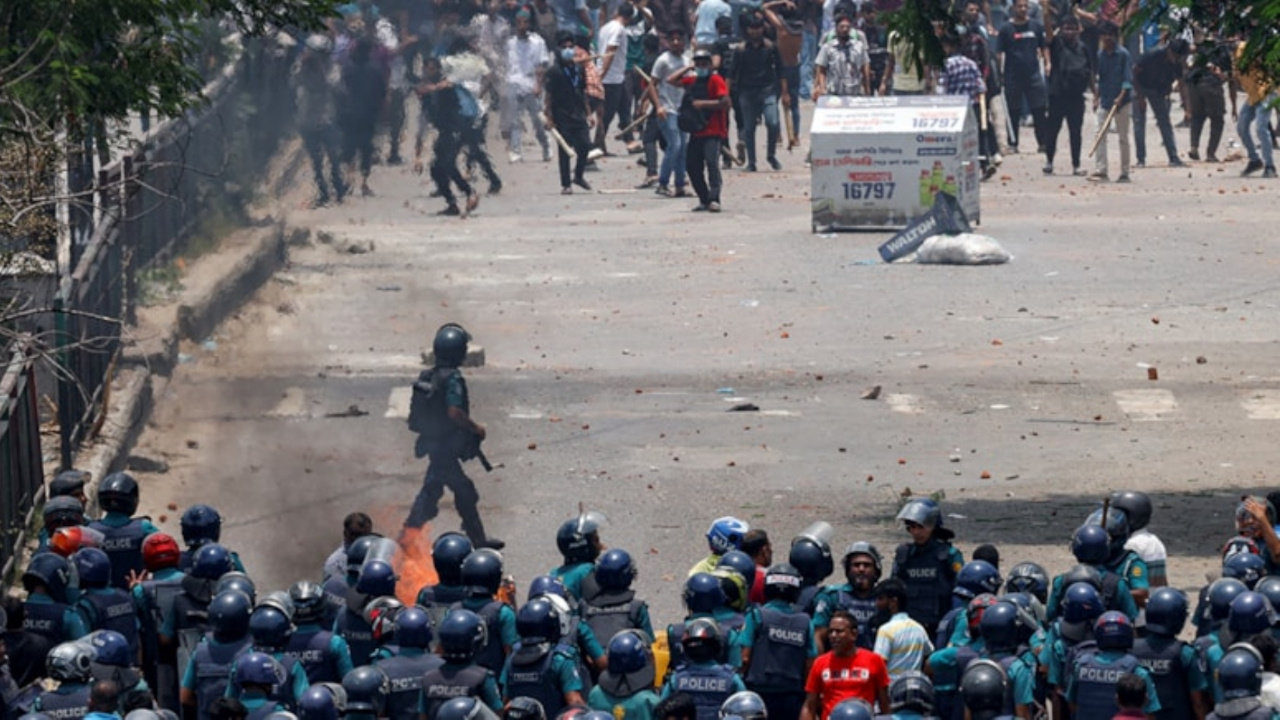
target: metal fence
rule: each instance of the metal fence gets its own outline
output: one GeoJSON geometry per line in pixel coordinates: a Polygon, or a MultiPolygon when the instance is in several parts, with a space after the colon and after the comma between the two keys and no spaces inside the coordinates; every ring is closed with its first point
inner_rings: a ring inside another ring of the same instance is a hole
{"type": "Polygon", "coordinates": [[[0,579],[8,576],[17,555],[15,551],[23,541],[30,511],[43,487],[43,474],[37,391],[35,381],[34,365],[27,342],[17,342],[0,378],[0,471],[4,480],[0,484],[0,579]]]}

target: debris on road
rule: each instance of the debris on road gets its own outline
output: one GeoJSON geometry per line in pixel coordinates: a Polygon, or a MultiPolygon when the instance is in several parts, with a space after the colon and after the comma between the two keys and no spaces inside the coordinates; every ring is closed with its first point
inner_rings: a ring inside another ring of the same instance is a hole
{"type": "Polygon", "coordinates": [[[861,399],[866,400],[877,400],[880,396],[882,388],[880,385],[875,385],[862,393],[861,399]]]}
{"type": "MultiPolygon", "coordinates": [[[[921,264],[975,265],[988,265],[1008,263],[1014,257],[993,238],[975,233],[961,233],[954,235],[937,235],[926,239],[915,253],[914,262],[921,264]]],[[[907,262],[910,258],[904,258],[901,262],[907,262]]]]}
{"type": "Polygon", "coordinates": [[[130,455],[126,460],[126,468],[133,471],[147,473],[164,474],[169,471],[169,464],[163,460],[159,460],[137,455],[130,455]]]}
{"type": "Polygon", "coordinates": [[[346,410],[337,412],[328,413],[323,417],[330,418],[339,418],[360,417],[369,415],[369,412],[362,409],[357,404],[351,404],[346,410]]]}
{"type": "Polygon", "coordinates": [[[748,402],[737,404],[729,408],[727,412],[755,412],[760,410],[759,406],[758,406],[753,403],[748,402]]]}

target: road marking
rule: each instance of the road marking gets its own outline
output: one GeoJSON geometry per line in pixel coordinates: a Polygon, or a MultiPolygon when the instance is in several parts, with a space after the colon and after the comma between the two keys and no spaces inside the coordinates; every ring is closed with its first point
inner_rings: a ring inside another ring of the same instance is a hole
{"type": "Polygon", "coordinates": [[[296,387],[288,387],[282,398],[266,415],[274,417],[297,417],[306,415],[306,397],[303,389],[296,387]]]}
{"type": "Polygon", "coordinates": [[[1249,419],[1258,420],[1280,420],[1280,390],[1257,390],[1249,393],[1248,397],[1241,401],[1241,405],[1246,412],[1249,419]]]}
{"type": "Polygon", "coordinates": [[[1122,412],[1131,420],[1137,422],[1149,422],[1166,420],[1171,415],[1177,412],[1178,408],[1177,401],[1171,391],[1160,389],[1134,389],[1114,391],[1113,395],[1122,412]]]}
{"type": "Polygon", "coordinates": [[[894,411],[906,414],[923,414],[924,410],[920,405],[920,399],[914,395],[906,394],[888,394],[885,399],[890,408],[894,411]]]}
{"type": "Polygon", "coordinates": [[[394,387],[390,392],[384,417],[387,418],[408,419],[410,412],[410,408],[412,396],[412,386],[394,387]]]}

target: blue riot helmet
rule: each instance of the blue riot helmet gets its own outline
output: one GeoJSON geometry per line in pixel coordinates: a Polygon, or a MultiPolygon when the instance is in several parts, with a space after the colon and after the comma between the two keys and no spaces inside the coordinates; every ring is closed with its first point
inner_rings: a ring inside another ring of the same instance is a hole
{"type": "Polygon", "coordinates": [[[187,509],[181,517],[180,524],[183,540],[190,547],[198,547],[208,543],[216,543],[220,541],[220,535],[222,519],[218,511],[211,506],[204,504],[196,504],[187,509]]]}
{"type": "Polygon", "coordinates": [[[283,651],[287,646],[294,632],[294,627],[289,617],[276,607],[265,605],[260,605],[252,611],[249,622],[249,631],[253,638],[254,647],[274,651],[283,651]]]}
{"type": "Polygon", "coordinates": [[[343,677],[342,685],[347,695],[346,707],[348,714],[367,714],[382,717],[386,699],[390,692],[390,683],[385,673],[379,668],[367,665],[354,668],[343,677]]]}
{"type": "Polygon", "coordinates": [[[927,676],[918,671],[908,671],[903,673],[891,682],[889,689],[890,703],[892,710],[896,713],[903,710],[914,711],[926,716],[931,715],[935,704],[935,691],[932,683],[927,676]]]}
{"type": "Polygon", "coordinates": [[[988,649],[992,651],[1012,651],[1018,647],[1019,637],[1019,615],[1018,608],[1012,603],[1005,601],[999,601],[988,607],[983,611],[979,625],[981,635],[988,649]]]}
{"type": "Polygon", "coordinates": [[[81,586],[87,588],[106,588],[110,582],[112,566],[109,556],[102,550],[95,547],[86,547],[79,550],[72,556],[81,586]]]}
{"type": "Polygon", "coordinates": [[[318,683],[310,686],[298,701],[300,720],[339,720],[346,713],[346,692],[342,685],[337,683],[318,683]]]}
{"type": "Polygon", "coordinates": [[[776,600],[788,603],[794,603],[799,599],[801,588],[804,582],[803,577],[798,569],[788,563],[779,563],[768,568],[765,573],[764,582],[764,596],[767,601],[776,600]]]}
{"type": "Polygon", "coordinates": [[[1280,576],[1271,576],[1269,575],[1261,580],[1254,589],[1265,596],[1271,602],[1273,609],[1280,607],[1280,576]]]}
{"type": "MultiPolygon", "coordinates": [[[[249,598],[250,602],[256,604],[257,600],[256,593],[256,586],[252,579],[244,573],[232,570],[227,572],[219,577],[214,590],[214,594],[229,590],[235,590],[243,593],[249,598]]],[[[204,553],[205,548],[215,548],[222,549],[220,545],[207,545],[198,552],[204,553]]]]}
{"type": "Polygon", "coordinates": [[[1106,562],[1110,555],[1110,537],[1105,529],[1095,524],[1084,524],[1075,530],[1072,537],[1071,550],[1078,562],[1089,565],[1100,565],[1106,562]]]}
{"type": "Polygon", "coordinates": [[[395,616],[395,635],[397,644],[402,647],[420,648],[424,649],[430,646],[433,636],[430,615],[420,607],[413,606],[404,608],[395,616]]]}
{"type": "Polygon", "coordinates": [[[1270,629],[1276,622],[1275,612],[1266,597],[1260,593],[1247,591],[1236,596],[1230,603],[1227,626],[1234,638],[1244,639],[1270,629]]]}
{"type": "Polygon", "coordinates": [[[73,584],[73,569],[66,559],[54,553],[39,553],[32,558],[22,576],[22,582],[25,590],[29,593],[34,592],[37,587],[42,585],[53,600],[65,603],[72,602],[69,593],[73,584]]]}
{"type": "Polygon", "coordinates": [[[241,686],[256,685],[270,689],[284,681],[284,670],[272,656],[262,652],[249,652],[236,660],[235,667],[235,679],[237,684],[241,686]]]}
{"type": "Polygon", "coordinates": [[[608,671],[619,676],[644,671],[647,667],[652,675],[654,664],[651,647],[644,637],[638,632],[634,630],[624,630],[615,634],[613,638],[609,641],[606,654],[608,671]]]}
{"type": "Polygon", "coordinates": [[[834,571],[834,562],[829,545],[819,544],[810,538],[798,537],[792,541],[788,558],[788,562],[802,573],[806,586],[818,586],[834,571]]]}
{"type": "MultiPolygon", "coordinates": [[[[497,720],[496,714],[479,699],[474,697],[458,697],[447,701],[439,709],[433,720],[497,720]]],[[[579,720],[586,720],[586,713],[584,713],[579,720]]]]}
{"type": "Polygon", "coordinates": [[[432,547],[432,559],[440,584],[448,586],[458,586],[462,584],[461,577],[461,567],[464,560],[474,549],[472,543],[465,535],[455,532],[447,532],[437,538],[432,547]]]}
{"type": "Polygon", "coordinates": [[[106,476],[99,485],[97,493],[97,501],[100,508],[107,512],[112,512],[132,516],[136,511],[139,501],[139,489],[137,483],[132,476],[124,472],[115,472],[106,476]]]}
{"type": "Polygon", "coordinates": [[[553,595],[563,597],[567,597],[568,593],[567,589],[562,581],[554,576],[550,575],[540,575],[533,578],[530,582],[526,599],[531,600],[540,596],[547,595],[553,595]]]}
{"type": "Polygon", "coordinates": [[[729,696],[722,704],[719,710],[719,720],[767,720],[768,714],[766,706],[762,698],[756,693],[748,690],[735,693],[729,696]]]}
{"type": "Polygon", "coordinates": [[[1230,578],[1222,578],[1210,584],[1207,595],[1210,609],[1210,619],[1217,621],[1225,621],[1229,614],[1231,604],[1238,595],[1248,592],[1248,587],[1238,580],[1230,578]]]}
{"type": "Polygon", "coordinates": [[[468,588],[473,597],[491,597],[497,592],[501,585],[503,572],[503,559],[500,553],[495,550],[485,548],[471,552],[463,562],[461,570],[462,585],[468,588]]]}
{"type": "Polygon", "coordinates": [[[523,643],[528,645],[544,643],[556,644],[561,638],[561,625],[558,611],[548,599],[534,598],[518,609],[516,616],[516,630],[523,643]]]}
{"type": "Polygon", "coordinates": [[[295,608],[294,618],[295,624],[302,625],[319,623],[325,614],[325,595],[322,587],[314,582],[304,580],[297,583],[290,588],[289,594],[295,608]]]}
{"type": "Polygon", "coordinates": [[[931,529],[941,525],[941,512],[937,502],[929,498],[917,498],[907,502],[898,513],[895,519],[900,522],[911,522],[931,529]]]}
{"type": "Polygon", "coordinates": [[[1261,657],[1257,650],[1246,643],[1236,643],[1229,648],[1218,664],[1217,675],[1218,684],[1222,692],[1223,701],[1228,701],[1256,697],[1260,695],[1262,686],[1262,676],[1264,669],[1261,657]]]}
{"type": "Polygon", "coordinates": [[[50,483],[48,493],[50,502],[56,497],[78,496],[82,493],[90,478],[90,474],[85,471],[74,469],[68,469],[58,473],[50,483]]]}
{"type": "Polygon", "coordinates": [[[605,551],[596,562],[595,577],[597,584],[605,591],[624,591],[630,588],[631,584],[637,576],[638,572],[631,555],[625,550],[616,548],[605,551]]]}
{"type": "Polygon", "coordinates": [[[710,550],[713,554],[722,555],[732,550],[739,550],[744,536],[749,530],[749,525],[744,521],[731,516],[725,516],[715,520],[708,529],[706,536],[710,550]]]}
{"type": "Polygon", "coordinates": [[[1188,600],[1186,594],[1176,588],[1161,587],[1152,591],[1145,608],[1146,628],[1148,632],[1171,637],[1178,635],[1182,630],[1188,617],[1188,600]]]}
{"type": "Polygon", "coordinates": [[[1067,587],[1062,603],[1062,614],[1065,621],[1071,623],[1093,623],[1104,611],[1104,605],[1097,589],[1087,583],[1077,582],[1067,587]]]}
{"type": "Polygon", "coordinates": [[[1090,585],[1101,594],[1103,590],[1102,574],[1094,567],[1089,565],[1079,564],[1074,566],[1061,576],[1062,580],[1061,587],[1067,587],[1078,582],[1090,585]]]}
{"type": "Polygon", "coordinates": [[[697,573],[687,579],[684,589],[683,598],[686,607],[691,614],[710,614],[717,608],[724,606],[728,599],[718,577],[708,573],[697,573]]]}
{"type": "Polygon", "coordinates": [[[256,603],[261,606],[265,606],[275,608],[285,615],[291,622],[294,621],[296,614],[296,606],[292,599],[291,594],[287,591],[272,591],[256,603]]]}
{"type": "Polygon", "coordinates": [[[1104,527],[1110,540],[1109,547],[1110,552],[1109,559],[1117,559],[1126,551],[1124,547],[1131,533],[1129,520],[1127,514],[1119,508],[1110,507],[1105,510],[1105,519],[1103,507],[1096,510],[1086,519],[1086,524],[1104,527]]]}
{"type": "Polygon", "coordinates": [[[197,550],[188,574],[195,578],[209,580],[217,580],[226,574],[234,571],[233,561],[230,552],[224,547],[215,543],[209,543],[202,546],[197,550]]]}
{"type": "Polygon", "coordinates": [[[863,701],[859,699],[846,699],[837,704],[831,711],[826,720],[873,720],[874,714],[869,706],[863,701]]]}
{"type": "Polygon", "coordinates": [[[433,340],[433,350],[436,366],[454,368],[461,366],[466,357],[468,344],[471,338],[469,334],[462,326],[455,323],[447,323],[438,329],[433,340]]]}
{"type": "Polygon", "coordinates": [[[226,590],[214,596],[210,602],[207,610],[209,623],[214,639],[222,643],[231,643],[241,640],[249,632],[249,624],[252,611],[252,602],[248,596],[237,590],[226,590]]]}
{"type": "Polygon", "coordinates": [[[685,632],[680,641],[683,652],[692,662],[707,662],[719,657],[723,644],[723,640],[718,624],[710,618],[698,618],[687,623],[685,632]]]}
{"type": "Polygon", "coordinates": [[[56,496],[49,499],[43,507],[43,517],[44,527],[51,532],[64,527],[72,527],[85,524],[84,506],[77,498],[70,496],[56,496]]]}
{"type": "Polygon", "coordinates": [[[1094,638],[1099,649],[1106,650],[1128,650],[1132,648],[1134,642],[1135,632],[1132,622],[1126,614],[1116,611],[1108,611],[1099,616],[1094,626],[1094,638]]]}
{"type": "Polygon", "coordinates": [[[516,697],[511,699],[504,713],[504,720],[547,720],[545,709],[539,701],[529,697],[516,697]]]}
{"type": "Polygon", "coordinates": [[[1010,571],[1005,586],[1006,592],[1019,592],[1026,593],[1039,600],[1042,604],[1047,602],[1047,598],[1050,582],[1047,573],[1043,567],[1033,562],[1025,562],[1015,565],[1010,571]]]}
{"type": "Polygon", "coordinates": [[[1222,577],[1237,579],[1243,583],[1250,589],[1254,589],[1259,581],[1267,574],[1267,565],[1261,556],[1248,553],[1238,553],[1228,558],[1223,562],[1222,571],[1222,577]]]}
{"type": "Polygon", "coordinates": [[[988,562],[981,560],[973,560],[963,565],[956,578],[953,594],[967,600],[984,593],[997,594],[1003,581],[997,568],[988,562]]]}
{"type": "Polygon", "coordinates": [[[355,588],[356,592],[372,598],[390,596],[395,595],[398,578],[393,567],[388,563],[380,560],[368,559],[363,564],[355,588]]]}
{"type": "Polygon", "coordinates": [[[605,520],[603,514],[589,511],[580,513],[577,517],[564,521],[557,530],[556,541],[557,546],[564,559],[564,564],[572,564],[588,562],[595,562],[600,553],[600,546],[598,533],[605,520]]]}
{"type": "Polygon", "coordinates": [[[1135,491],[1122,491],[1111,494],[1111,507],[1121,510],[1126,514],[1131,532],[1136,532],[1145,528],[1149,524],[1153,510],[1152,502],[1146,493],[1135,491]]]}
{"type": "Polygon", "coordinates": [[[53,647],[46,657],[46,670],[49,677],[62,683],[86,683],[90,680],[93,651],[89,644],[79,641],[73,641],[59,644],[53,647]]]}
{"type": "Polygon", "coordinates": [[[972,661],[966,668],[962,676],[959,689],[966,708],[977,718],[992,718],[1003,713],[1008,683],[1007,675],[999,663],[985,658],[972,661]]]}
{"type": "Polygon", "coordinates": [[[463,609],[450,610],[441,621],[437,631],[442,656],[445,660],[457,663],[468,663],[473,660],[477,652],[487,644],[487,628],[485,622],[473,612],[463,609]]]}
{"type": "Polygon", "coordinates": [[[379,534],[371,533],[355,539],[348,547],[346,571],[348,583],[353,586],[358,578],[363,564],[370,554],[370,550],[383,538],[379,534]]]}
{"type": "Polygon", "coordinates": [[[751,557],[739,550],[733,550],[723,554],[717,564],[716,568],[729,568],[741,575],[748,590],[753,587],[758,569],[751,557]]]}
{"type": "Polygon", "coordinates": [[[92,648],[91,675],[96,680],[109,680],[115,682],[118,687],[125,688],[131,687],[137,683],[138,675],[133,666],[135,659],[129,648],[128,642],[125,637],[116,631],[103,629],[94,632],[82,639],[92,648]]]}

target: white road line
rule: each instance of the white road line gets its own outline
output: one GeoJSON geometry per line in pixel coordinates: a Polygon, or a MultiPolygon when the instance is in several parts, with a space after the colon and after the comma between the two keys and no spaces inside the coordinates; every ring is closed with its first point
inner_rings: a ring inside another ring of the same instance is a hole
{"type": "Polygon", "coordinates": [[[298,417],[306,415],[306,396],[302,388],[290,387],[285,390],[284,396],[266,415],[274,417],[298,417]]]}
{"type": "Polygon", "coordinates": [[[893,411],[908,414],[923,414],[924,411],[920,404],[920,399],[916,396],[908,394],[888,394],[885,399],[886,402],[893,411]]]}
{"type": "Polygon", "coordinates": [[[407,419],[409,417],[413,386],[394,387],[390,392],[387,403],[387,408],[384,414],[385,418],[407,419]]]}
{"type": "Polygon", "coordinates": [[[1149,422],[1166,420],[1178,411],[1178,404],[1172,392],[1162,389],[1133,389],[1114,391],[1113,396],[1123,413],[1131,420],[1137,422],[1149,422]]]}
{"type": "Polygon", "coordinates": [[[1247,414],[1249,419],[1256,420],[1280,420],[1280,390],[1255,390],[1249,392],[1246,398],[1242,400],[1240,404],[1247,414]]]}

